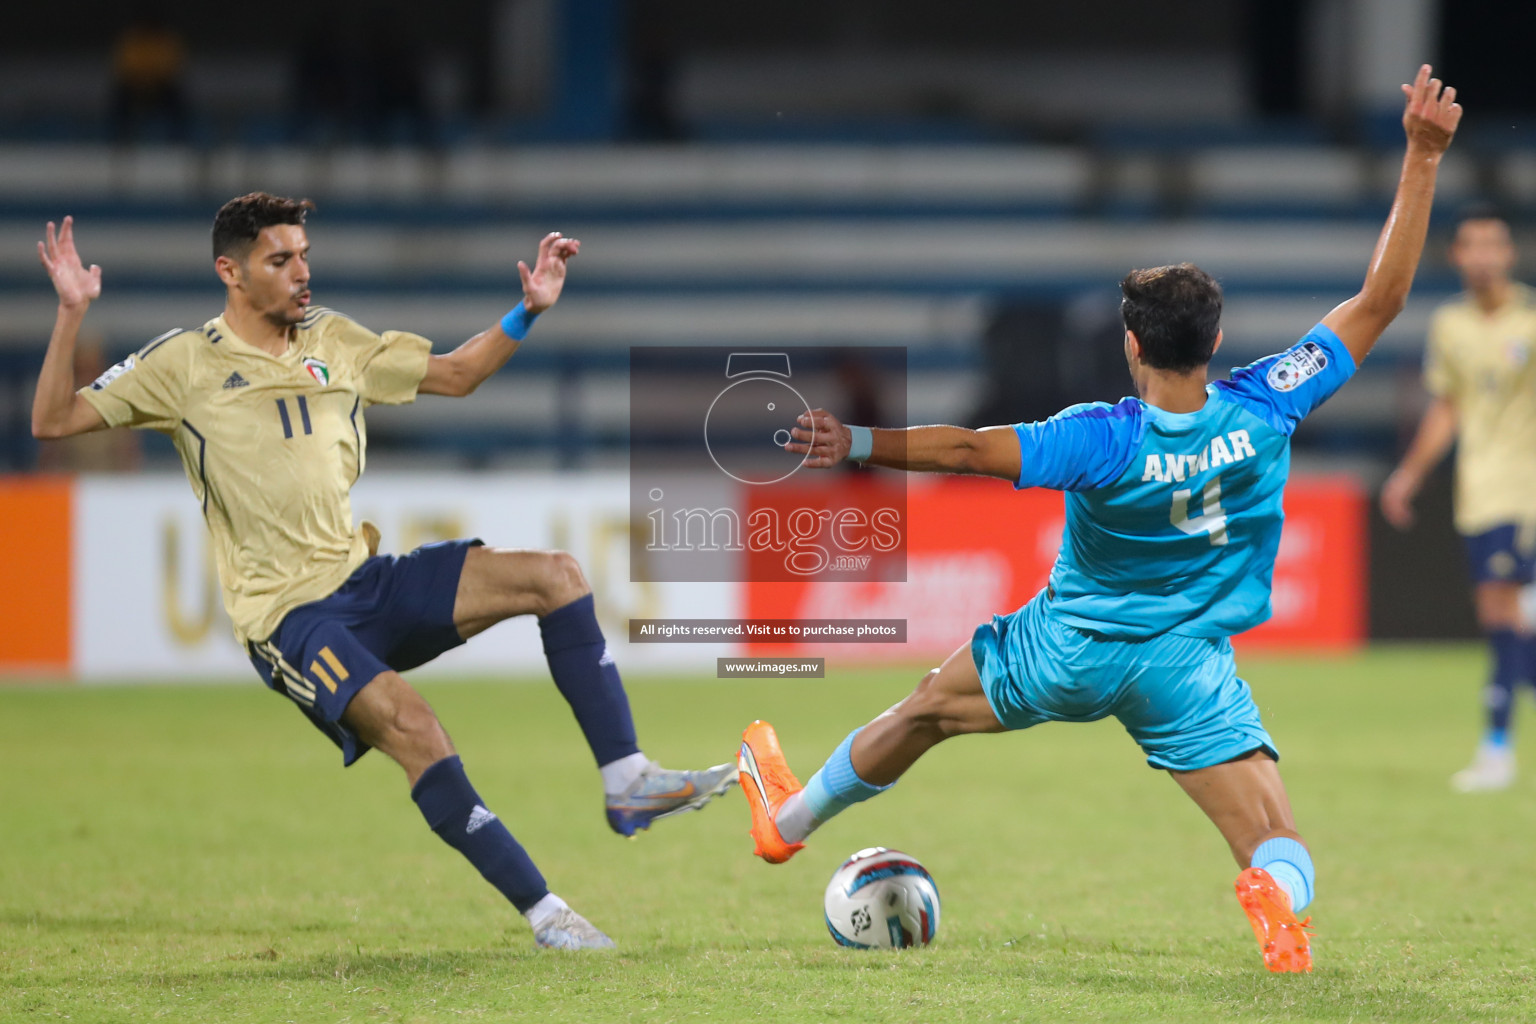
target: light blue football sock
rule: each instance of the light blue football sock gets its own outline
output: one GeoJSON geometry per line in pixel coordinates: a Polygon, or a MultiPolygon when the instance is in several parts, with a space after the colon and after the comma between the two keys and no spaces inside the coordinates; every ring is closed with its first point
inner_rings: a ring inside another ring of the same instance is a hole
{"type": "Polygon", "coordinates": [[[1314,867],[1308,851],[1300,842],[1286,837],[1275,837],[1264,842],[1254,852],[1250,866],[1266,871],[1287,893],[1291,900],[1293,912],[1299,913],[1311,902],[1314,893],[1315,875],[1314,867]]]}
{"type": "Polygon", "coordinates": [[[803,796],[805,806],[817,823],[823,823],[853,804],[866,800],[890,788],[895,782],[882,786],[871,785],[860,778],[851,763],[851,746],[861,727],[848,735],[833,752],[825,763],[810,779],[804,787],[803,796]]]}

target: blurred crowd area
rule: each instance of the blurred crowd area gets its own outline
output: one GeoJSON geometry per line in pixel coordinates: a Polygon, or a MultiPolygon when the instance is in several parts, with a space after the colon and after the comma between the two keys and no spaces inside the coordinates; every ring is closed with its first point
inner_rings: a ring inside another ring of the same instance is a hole
{"type": "MultiPolygon", "coordinates": [[[[552,228],[584,239],[567,296],[505,372],[469,399],[370,412],[371,466],[621,468],[627,459],[630,345],[904,345],[908,351],[907,419],[982,424],[1040,418],[1071,402],[1118,398],[1126,388],[1115,283],[1131,267],[1192,259],[1222,279],[1228,298],[1221,372],[1287,344],[1357,287],[1397,175],[1401,83],[1427,58],[1462,91],[1469,118],[1442,175],[1439,218],[1414,298],[1358,381],[1302,429],[1299,460],[1373,477],[1394,455],[1422,406],[1416,371],[1429,311],[1459,287],[1443,256],[1449,218],[1465,203],[1493,202],[1508,214],[1527,253],[1536,251],[1536,79],[1527,69],[1534,10],[1494,0],[1203,0],[1157,5],[1128,0],[1004,4],[957,0],[938,10],[914,0],[791,0],[747,9],[689,0],[440,0],[431,6],[327,0],[261,17],[187,3],[82,2],[10,11],[0,61],[0,452],[6,469],[127,469],[170,465],[169,445],[135,437],[38,447],[27,432],[27,407],[54,310],[33,246],[45,220],[75,213],[83,256],[105,267],[105,289],[76,362],[82,384],[165,329],[200,325],[222,306],[206,245],[211,214],[229,196],[257,189],[312,197],[316,299],[376,327],[418,330],[446,348],[489,324],[519,297],[515,264],[552,228]]],[[[883,411],[868,381],[846,398],[872,421],[883,411]]]]}
{"type": "Polygon", "coordinates": [[[262,18],[181,0],[78,0],[66,5],[27,5],[9,13],[0,51],[0,136],[20,141],[182,142],[197,146],[299,144],[445,145],[596,141],[1066,142],[1102,146],[1137,140],[1175,145],[1207,139],[1386,144],[1391,142],[1398,84],[1420,59],[1433,59],[1477,106],[1467,128],[1486,145],[1527,144],[1533,131],[1508,115],[1536,109],[1536,81],[1523,67],[1536,16],[1526,5],[1490,0],[1195,0],[1160,5],[1128,0],[1080,0],[1074,4],[954,0],[939,10],[917,0],[784,0],[772,5],[721,5],[699,0],[439,0],[428,9],[400,0],[320,0],[262,18]]]}

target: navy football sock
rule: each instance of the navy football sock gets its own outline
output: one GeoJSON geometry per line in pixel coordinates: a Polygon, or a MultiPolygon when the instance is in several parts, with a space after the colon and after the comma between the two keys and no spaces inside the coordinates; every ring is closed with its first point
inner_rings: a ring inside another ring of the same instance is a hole
{"type": "Polygon", "coordinates": [[[1528,642],[1512,629],[1489,630],[1488,636],[1493,662],[1485,696],[1488,713],[1488,740],[1498,746],[1506,742],[1513,710],[1516,687],[1528,675],[1526,653],[1528,642]]]}
{"type": "Polygon", "coordinates": [[[557,687],[572,709],[599,767],[639,752],[634,725],[627,697],[595,616],[593,597],[588,594],[540,618],[540,629],[548,665],[557,687]]]}
{"type": "Polygon", "coordinates": [[[412,788],[412,796],[432,830],[469,860],[487,880],[514,904],[520,912],[526,912],[549,893],[545,880],[526,852],[495,815],[488,811],[466,776],[460,758],[454,754],[429,766],[412,788]]]}
{"type": "Polygon", "coordinates": [[[1521,681],[1536,692],[1536,636],[1522,635],[1520,640],[1522,652],[1524,671],[1521,681]]]}

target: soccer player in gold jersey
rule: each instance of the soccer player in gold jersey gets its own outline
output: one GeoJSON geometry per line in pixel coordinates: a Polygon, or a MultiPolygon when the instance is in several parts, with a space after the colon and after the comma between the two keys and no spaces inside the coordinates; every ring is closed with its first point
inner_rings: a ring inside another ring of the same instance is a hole
{"type": "Polygon", "coordinates": [[[551,892],[530,857],[475,792],[452,743],[427,702],[400,676],[506,618],[537,615],[551,674],[573,711],[602,773],[610,828],[629,836],[660,818],[700,807],[735,781],[734,765],[689,772],[664,770],[641,754],[624,689],[594,614],[592,594],[574,558],[560,551],[493,550],[472,539],[426,545],[402,556],[376,555],[377,531],[354,527],[348,493],[365,467],[367,406],[411,402],[419,393],[464,397],[509,361],[535,318],[557,302],[580,242],[553,232],[542,239],[534,267],[518,262],[524,298],[505,318],[451,351],[437,355],[426,337],[392,330],[378,335],[340,313],[311,306],[307,202],[253,192],[221,207],[212,230],[214,269],[226,288],[225,312],[198,328],[164,333],[77,393],[72,384],[73,351],[88,306],[101,292],[101,268],[84,266],[75,245],[71,218],[48,228],[38,253],[59,295],[58,315],[39,378],[31,417],[34,436],[53,439],[121,425],[158,430],[172,437],[212,538],[225,607],[260,676],[341,748],[346,765],[374,746],[403,766],[414,799],[432,829],[465,857],[528,918],[539,946],[609,949],[613,942],[551,892]]]}
{"type": "Polygon", "coordinates": [[[1506,788],[1514,779],[1515,761],[1508,733],[1518,683],[1536,683],[1536,643],[1522,626],[1519,599],[1522,586],[1531,584],[1536,563],[1536,328],[1536,291],[1511,279],[1517,256],[1508,224],[1491,209],[1475,209],[1460,218],[1449,254],[1465,285],[1463,293],[1434,313],[1426,351],[1424,381],[1432,398],[1411,445],[1380,494],[1383,513],[1394,526],[1407,530],[1413,523],[1412,502],[1427,475],[1456,442],[1455,524],[1466,543],[1473,579],[1477,619],[1491,646],[1492,668],[1486,691],[1487,731],[1470,766],[1453,776],[1453,786],[1462,792],[1506,788]]]}

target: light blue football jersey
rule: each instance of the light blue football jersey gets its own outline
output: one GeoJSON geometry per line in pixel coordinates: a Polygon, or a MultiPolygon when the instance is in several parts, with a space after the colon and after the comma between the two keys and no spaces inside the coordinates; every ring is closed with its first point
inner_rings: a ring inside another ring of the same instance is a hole
{"type": "Polygon", "coordinates": [[[1066,524],[1062,545],[1050,577],[1050,612],[1069,625],[1107,637],[1133,639],[1168,633],[1202,637],[1224,637],[1250,629],[1269,618],[1272,575],[1283,522],[1282,492],[1290,469],[1290,436],[1301,420],[1330,396],[1356,371],[1352,356],[1331,329],[1319,324],[1292,348],[1234,371],[1230,379],[1209,384],[1203,409],[1178,415],[1135,399],[1074,406],[1043,422],[1016,425],[1023,463],[1017,486],[1065,490],[1066,524]]]}

